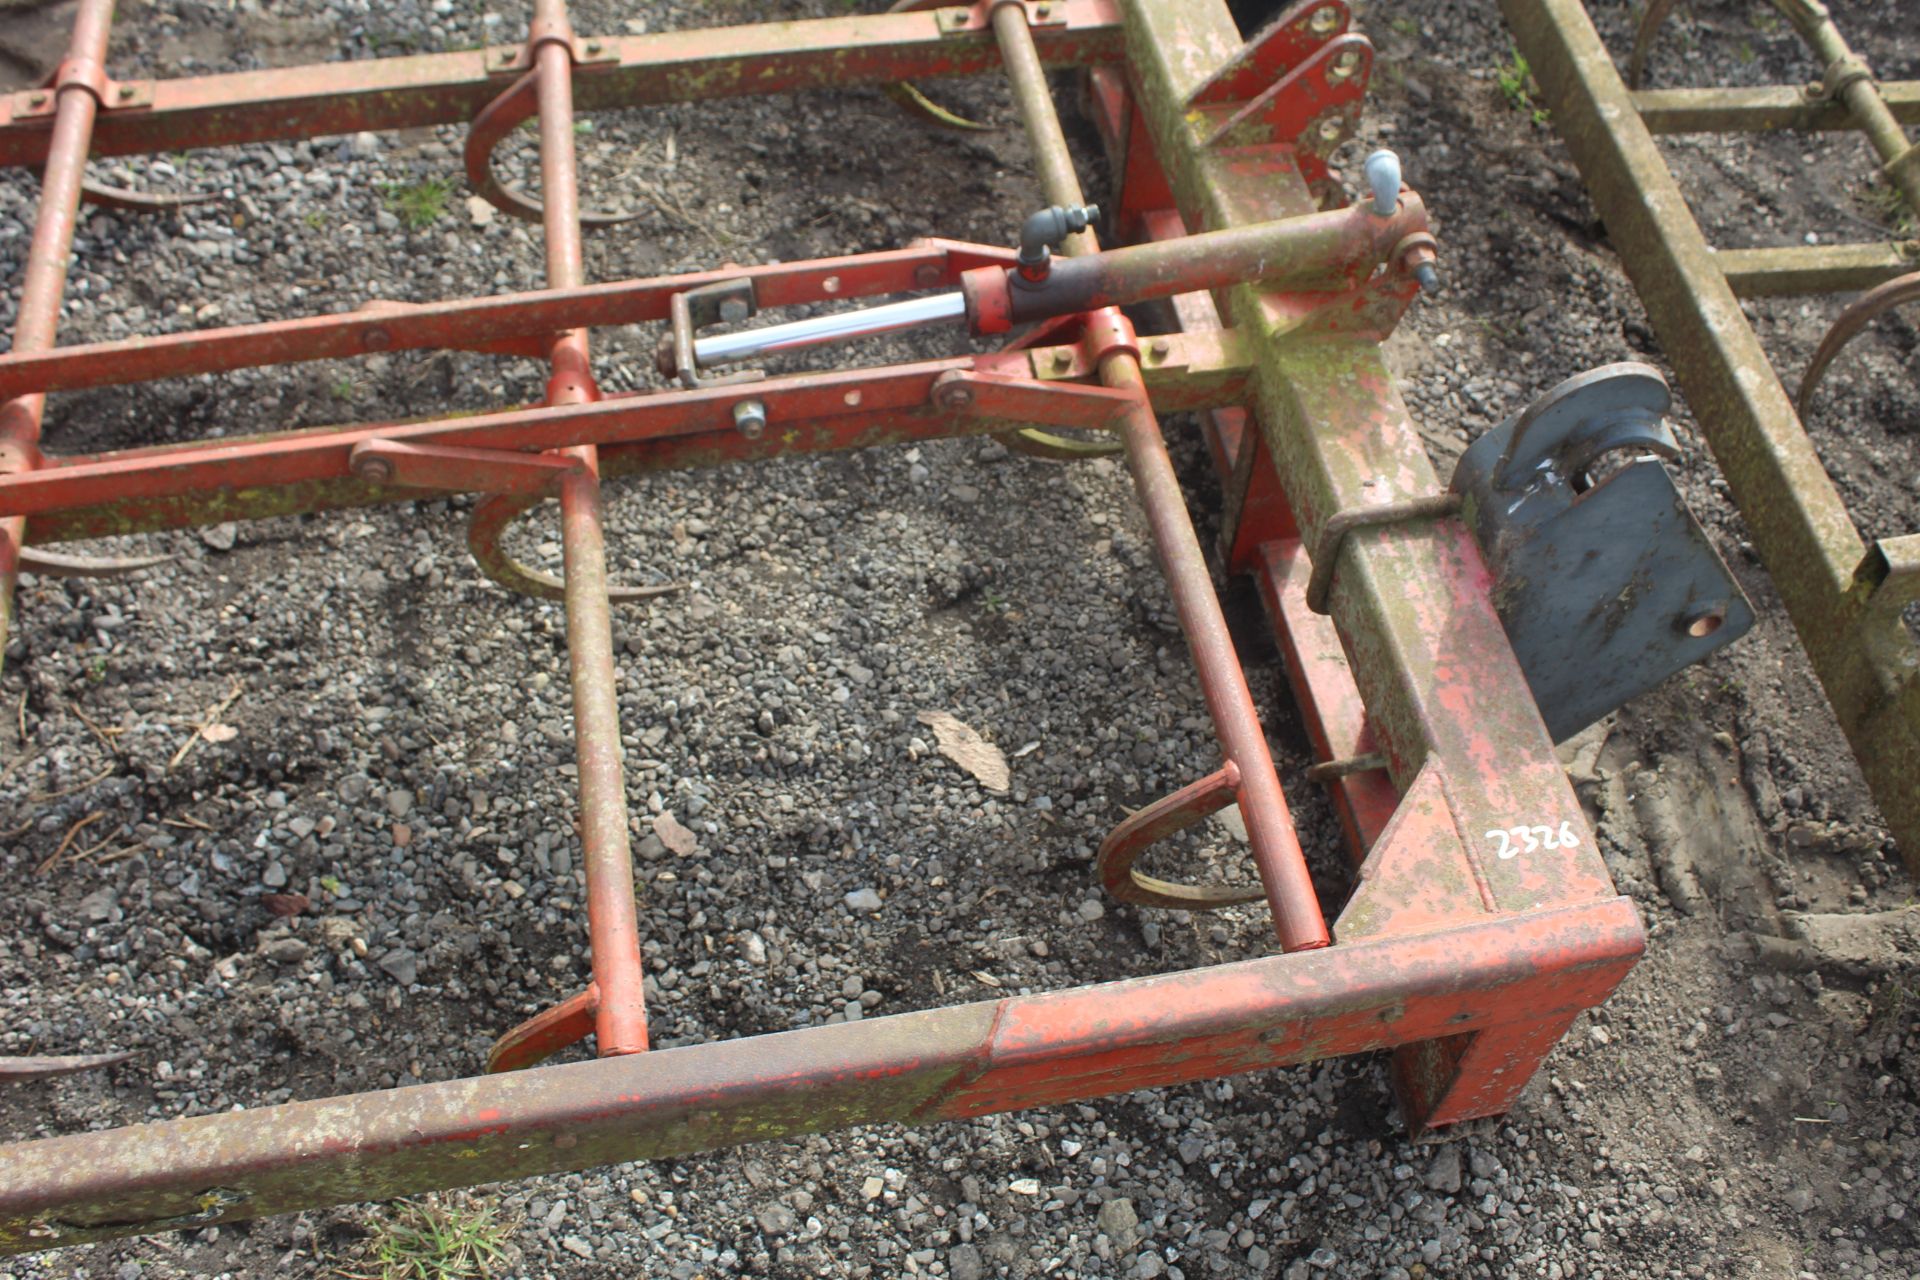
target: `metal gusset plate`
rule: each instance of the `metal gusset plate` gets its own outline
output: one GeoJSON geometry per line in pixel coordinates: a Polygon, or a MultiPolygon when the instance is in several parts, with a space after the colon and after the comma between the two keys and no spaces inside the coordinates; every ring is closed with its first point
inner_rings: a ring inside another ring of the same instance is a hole
{"type": "Polygon", "coordinates": [[[1659,457],[1677,456],[1677,445],[1663,421],[1671,398],[1661,374],[1648,366],[1623,362],[1570,378],[1472,444],[1460,460],[1452,481],[1493,575],[1492,598],[1551,735],[1558,742],[1746,633],[1754,619],[1752,608],[1679,494],[1659,457]]]}

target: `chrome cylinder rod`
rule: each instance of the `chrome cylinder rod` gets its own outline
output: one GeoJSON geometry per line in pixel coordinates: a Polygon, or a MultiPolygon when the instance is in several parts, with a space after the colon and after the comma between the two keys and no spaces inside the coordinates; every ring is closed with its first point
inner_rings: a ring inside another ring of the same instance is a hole
{"type": "Polygon", "coordinates": [[[696,363],[702,367],[745,360],[767,354],[965,319],[964,295],[957,291],[931,296],[697,339],[693,348],[696,363]]]}

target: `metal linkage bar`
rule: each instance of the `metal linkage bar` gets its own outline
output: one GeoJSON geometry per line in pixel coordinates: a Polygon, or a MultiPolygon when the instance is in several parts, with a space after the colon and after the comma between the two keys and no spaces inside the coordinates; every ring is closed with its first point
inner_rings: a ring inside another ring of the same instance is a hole
{"type": "MultiPolygon", "coordinates": [[[[1761,343],[1739,307],[1734,286],[1752,283],[1751,258],[1712,252],[1637,108],[1649,95],[1630,95],[1580,0],[1502,0],[1503,11],[1547,95],[1553,114],[1681,383],[1873,793],[1911,868],[1920,869],[1920,648],[1901,620],[1897,602],[1906,584],[1888,575],[1889,559],[1863,542],[1761,343]]],[[[1701,116],[1690,127],[1716,127],[1726,122],[1701,116]]]]}

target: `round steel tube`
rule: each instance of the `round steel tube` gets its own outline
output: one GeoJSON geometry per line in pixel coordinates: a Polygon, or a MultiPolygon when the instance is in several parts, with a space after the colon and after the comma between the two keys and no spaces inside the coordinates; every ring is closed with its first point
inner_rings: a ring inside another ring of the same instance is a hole
{"type": "MultiPolygon", "coordinates": [[[[1251,849],[1282,948],[1294,951],[1328,946],[1330,938],[1261,724],[1156,417],[1148,401],[1137,357],[1122,349],[1102,360],[1102,383],[1138,395],[1120,429],[1130,467],[1224,755],[1240,772],[1238,798],[1251,849]]],[[[1021,5],[1007,2],[991,15],[1013,88],[1043,180],[1044,198],[1055,205],[1082,205],[1085,201],[1021,5]]],[[[1074,255],[1098,250],[1092,229],[1069,238],[1064,251],[1074,255]]]]}
{"type": "MultiPolygon", "coordinates": [[[[54,345],[98,101],[91,90],[76,84],[59,89],[32,238],[28,251],[11,350],[20,353],[48,350],[54,345]]],[[[46,395],[37,392],[0,405],[0,470],[16,473],[36,466],[46,395]]],[[[80,0],[67,57],[104,64],[113,12],[113,0],[80,0]]],[[[27,522],[21,517],[0,518],[0,653],[10,638],[20,551],[24,543],[27,522]]]]}
{"type": "MultiPolygon", "coordinates": [[[[648,1040],[617,701],[597,447],[587,445],[565,450],[583,464],[580,473],[561,480],[560,493],[566,613],[591,961],[596,991],[595,1030],[600,1057],[645,1052],[648,1040]]],[[[537,45],[540,152],[545,245],[549,286],[570,289],[585,282],[573,131],[572,60],[569,45],[548,38],[537,45]]],[[[590,373],[587,330],[574,328],[556,335],[549,352],[552,372],[547,399],[550,404],[582,403],[599,398],[590,373]]],[[[538,0],[532,31],[567,30],[564,0],[538,0]]]]}
{"type": "Polygon", "coordinates": [[[922,327],[965,318],[965,298],[957,291],[866,308],[846,311],[751,330],[735,331],[694,341],[695,362],[703,367],[838,341],[922,327]]]}

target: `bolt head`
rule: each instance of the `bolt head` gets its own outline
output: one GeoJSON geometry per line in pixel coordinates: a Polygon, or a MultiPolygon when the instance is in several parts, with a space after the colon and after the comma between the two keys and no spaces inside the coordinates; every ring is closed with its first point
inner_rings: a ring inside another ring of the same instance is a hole
{"type": "Polygon", "coordinates": [[[738,402],[733,408],[732,412],[736,429],[747,439],[756,439],[762,435],[767,425],[766,409],[762,401],[755,399],[738,402]]]}
{"type": "Polygon", "coordinates": [[[118,88],[118,97],[122,100],[127,100],[133,98],[136,92],[135,86],[127,85],[123,85],[118,88]]]}
{"type": "Polygon", "coordinates": [[[603,46],[599,41],[588,42],[584,49],[589,56],[597,56],[602,52],[603,46]]]}
{"type": "Polygon", "coordinates": [[[1052,354],[1051,360],[1054,370],[1058,372],[1064,372],[1072,367],[1073,359],[1072,352],[1065,348],[1057,348],[1052,354]]]}
{"type": "Polygon", "coordinates": [[[723,322],[736,323],[749,317],[749,309],[747,303],[741,298],[728,298],[721,302],[719,309],[719,317],[723,322]]]}
{"type": "Polygon", "coordinates": [[[355,473],[364,481],[374,484],[385,484],[393,479],[394,469],[391,460],[376,456],[367,456],[357,461],[354,467],[355,473]]]}
{"type": "Polygon", "coordinates": [[[34,107],[39,107],[44,105],[48,99],[48,94],[37,92],[30,96],[29,100],[29,104],[34,107]]]}
{"type": "Polygon", "coordinates": [[[917,286],[923,288],[931,288],[939,285],[942,278],[942,272],[938,266],[928,263],[916,268],[914,279],[917,286]]]}
{"type": "Polygon", "coordinates": [[[1170,342],[1165,338],[1156,338],[1149,344],[1149,355],[1156,360],[1165,360],[1171,352],[1170,342]]]}
{"type": "Polygon", "coordinates": [[[941,388],[940,397],[942,405],[948,408],[964,408],[974,401],[974,393],[970,387],[956,384],[941,388]]]}
{"type": "Polygon", "coordinates": [[[388,330],[381,327],[376,327],[369,330],[364,336],[363,342],[366,349],[376,352],[386,350],[391,344],[391,336],[388,330]]]}

